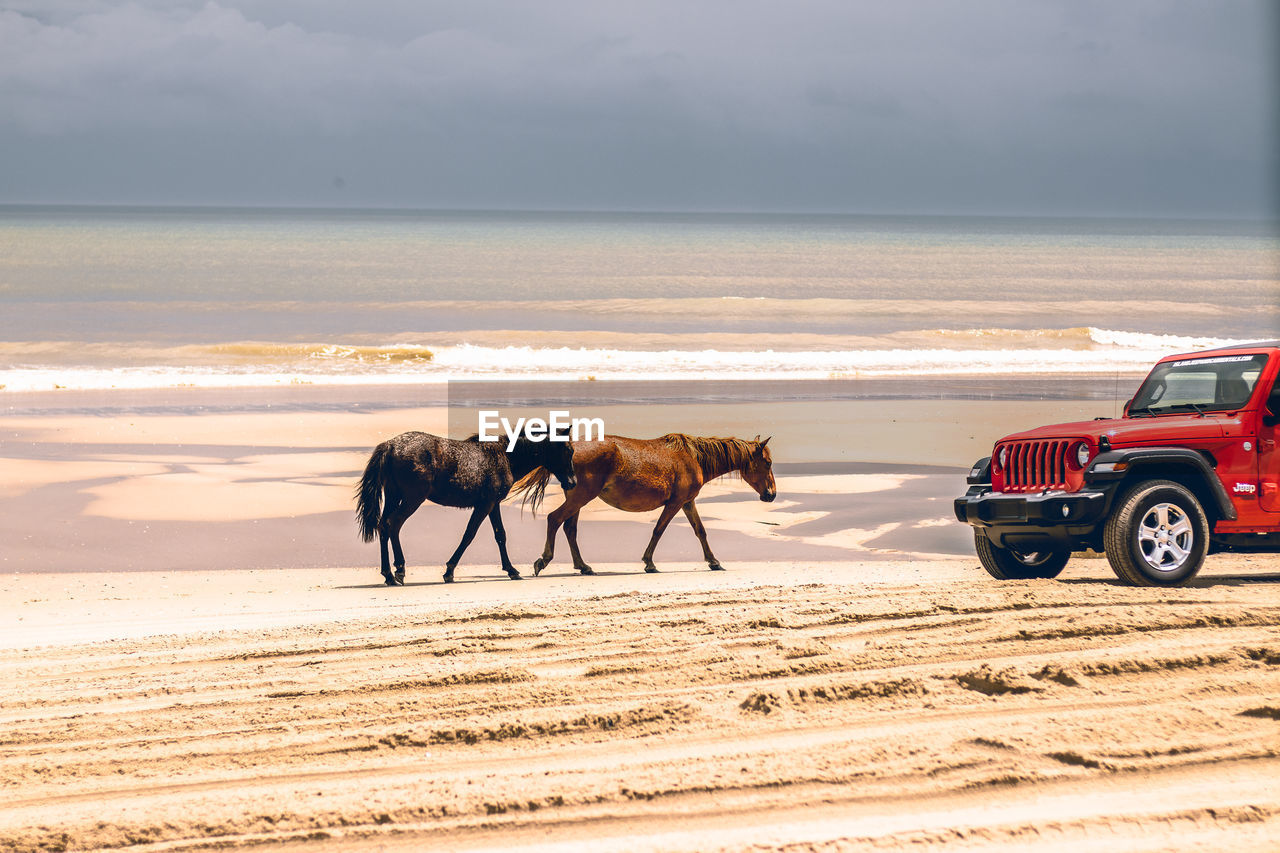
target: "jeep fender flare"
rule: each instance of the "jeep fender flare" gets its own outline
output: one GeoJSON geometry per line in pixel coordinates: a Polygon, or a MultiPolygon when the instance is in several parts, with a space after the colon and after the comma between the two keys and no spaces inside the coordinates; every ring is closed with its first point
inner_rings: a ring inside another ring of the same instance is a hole
{"type": "Polygon", "coordinates": [[[1100,486],[1117,484],[1123,481],[1146,479],[1142,475],[1148,472],[1159,478],[1168,478],[1175,472],[1187,473],[1195,480],[1187,486],[1200,485],[1204,490],[1192,489],[1210,497],[1221,519],[1233,521],[1237,519],[1237,512],[1209,457],[1204,453],[1184,447],[1161,447],[1157,446],[1105,451],[1092,460],[1086,472],[1085,483],[1100,486]],[[1123,470],[1099,471],[1098,466],[1111,467],[1123,463],[1123,470]]]}
{"type": "Polygon", "coordinates": [[[991,456],[986,456],[976,461],[966,476],[966,481],[968,485],[991,484],[991,456]]]}

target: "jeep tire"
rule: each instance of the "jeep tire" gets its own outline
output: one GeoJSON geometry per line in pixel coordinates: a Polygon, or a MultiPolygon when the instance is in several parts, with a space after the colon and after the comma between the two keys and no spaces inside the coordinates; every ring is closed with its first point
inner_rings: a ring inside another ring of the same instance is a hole
{"type": "Polygon", "coordinates": [[[1140,483],[1120,497],[1104,529],[1104,548],[1112,569],[1123,582],[1141,586],[1179,586],[1191,580],[1201,567],[1209,544],[1209,525],[1205,514],[1195,495],[1183,485],[1169,480],[1153,480],[1140,483]]]}
{"type": "Polygon", "coordinates": [[[1071,556],[1070,550],[1065,548],[1022,553],[995,545],[983,532],[975,530],[975,550],[985,570],[993,577],[1000,580],[1046,578],[1053,578],[1059,575],[1071,556]]]}

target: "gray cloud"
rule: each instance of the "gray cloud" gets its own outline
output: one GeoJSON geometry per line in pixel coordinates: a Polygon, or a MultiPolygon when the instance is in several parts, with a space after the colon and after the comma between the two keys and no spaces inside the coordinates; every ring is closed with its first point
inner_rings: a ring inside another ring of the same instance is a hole
{"type": "Polygon", "coordinates": [[[60,201],[590,208],[846,210],[874,212],[1001,212],[1261,216],[1275,211],[1275,18],[1266,2],[1098,2],[699,2],[338,2],[334,0],[151,0],[123,5],[95,0],[35,0],[0,9],[0,201],[60,201]]]}

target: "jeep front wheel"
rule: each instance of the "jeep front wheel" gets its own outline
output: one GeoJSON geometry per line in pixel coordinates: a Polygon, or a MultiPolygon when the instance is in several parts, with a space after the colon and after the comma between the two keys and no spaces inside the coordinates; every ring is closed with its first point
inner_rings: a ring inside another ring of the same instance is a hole
{"type": "Polygon", "coordinates": [[[1053,578],[1060,574],[1070,558],[1070,549],[1050,549],[1024,553],[997,546],[982,531],[975,531],[975,550],[984,569],[993,577],[1001,580],[1014,579],[1053,578]]]}
{"type": "Polygon", "coordinates": [[[1209,542],[1209,526],[1204,511],[1194,494],[1184,486],[1173,481],[1156,480],[1142,483],[1121,498],[1104,528],[1104,547],[1110,564],[1117,577],[1130,584],[1145,586],[1178,586],[1191,580],[1201,567],[1209,542]]]}

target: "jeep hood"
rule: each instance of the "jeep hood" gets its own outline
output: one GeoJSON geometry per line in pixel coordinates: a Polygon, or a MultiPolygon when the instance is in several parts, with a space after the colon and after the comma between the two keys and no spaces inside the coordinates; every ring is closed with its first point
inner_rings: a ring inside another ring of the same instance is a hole
{"type": "Polygon", "coordinates": [[[1100,436],[1106,435],[1114,447],[1157,444],[1175,441],[1188,441],[1217,438],[1224,435],[1223,421],[1213,417],[1205,418],[1194,415],[1175,415],[1161,417],[1108,419],[1049,425],[1005,436],[1001,441],[1018,440],[1038,440],[1068,438],[1092,438],[1095,444],[1100,436]]]}

